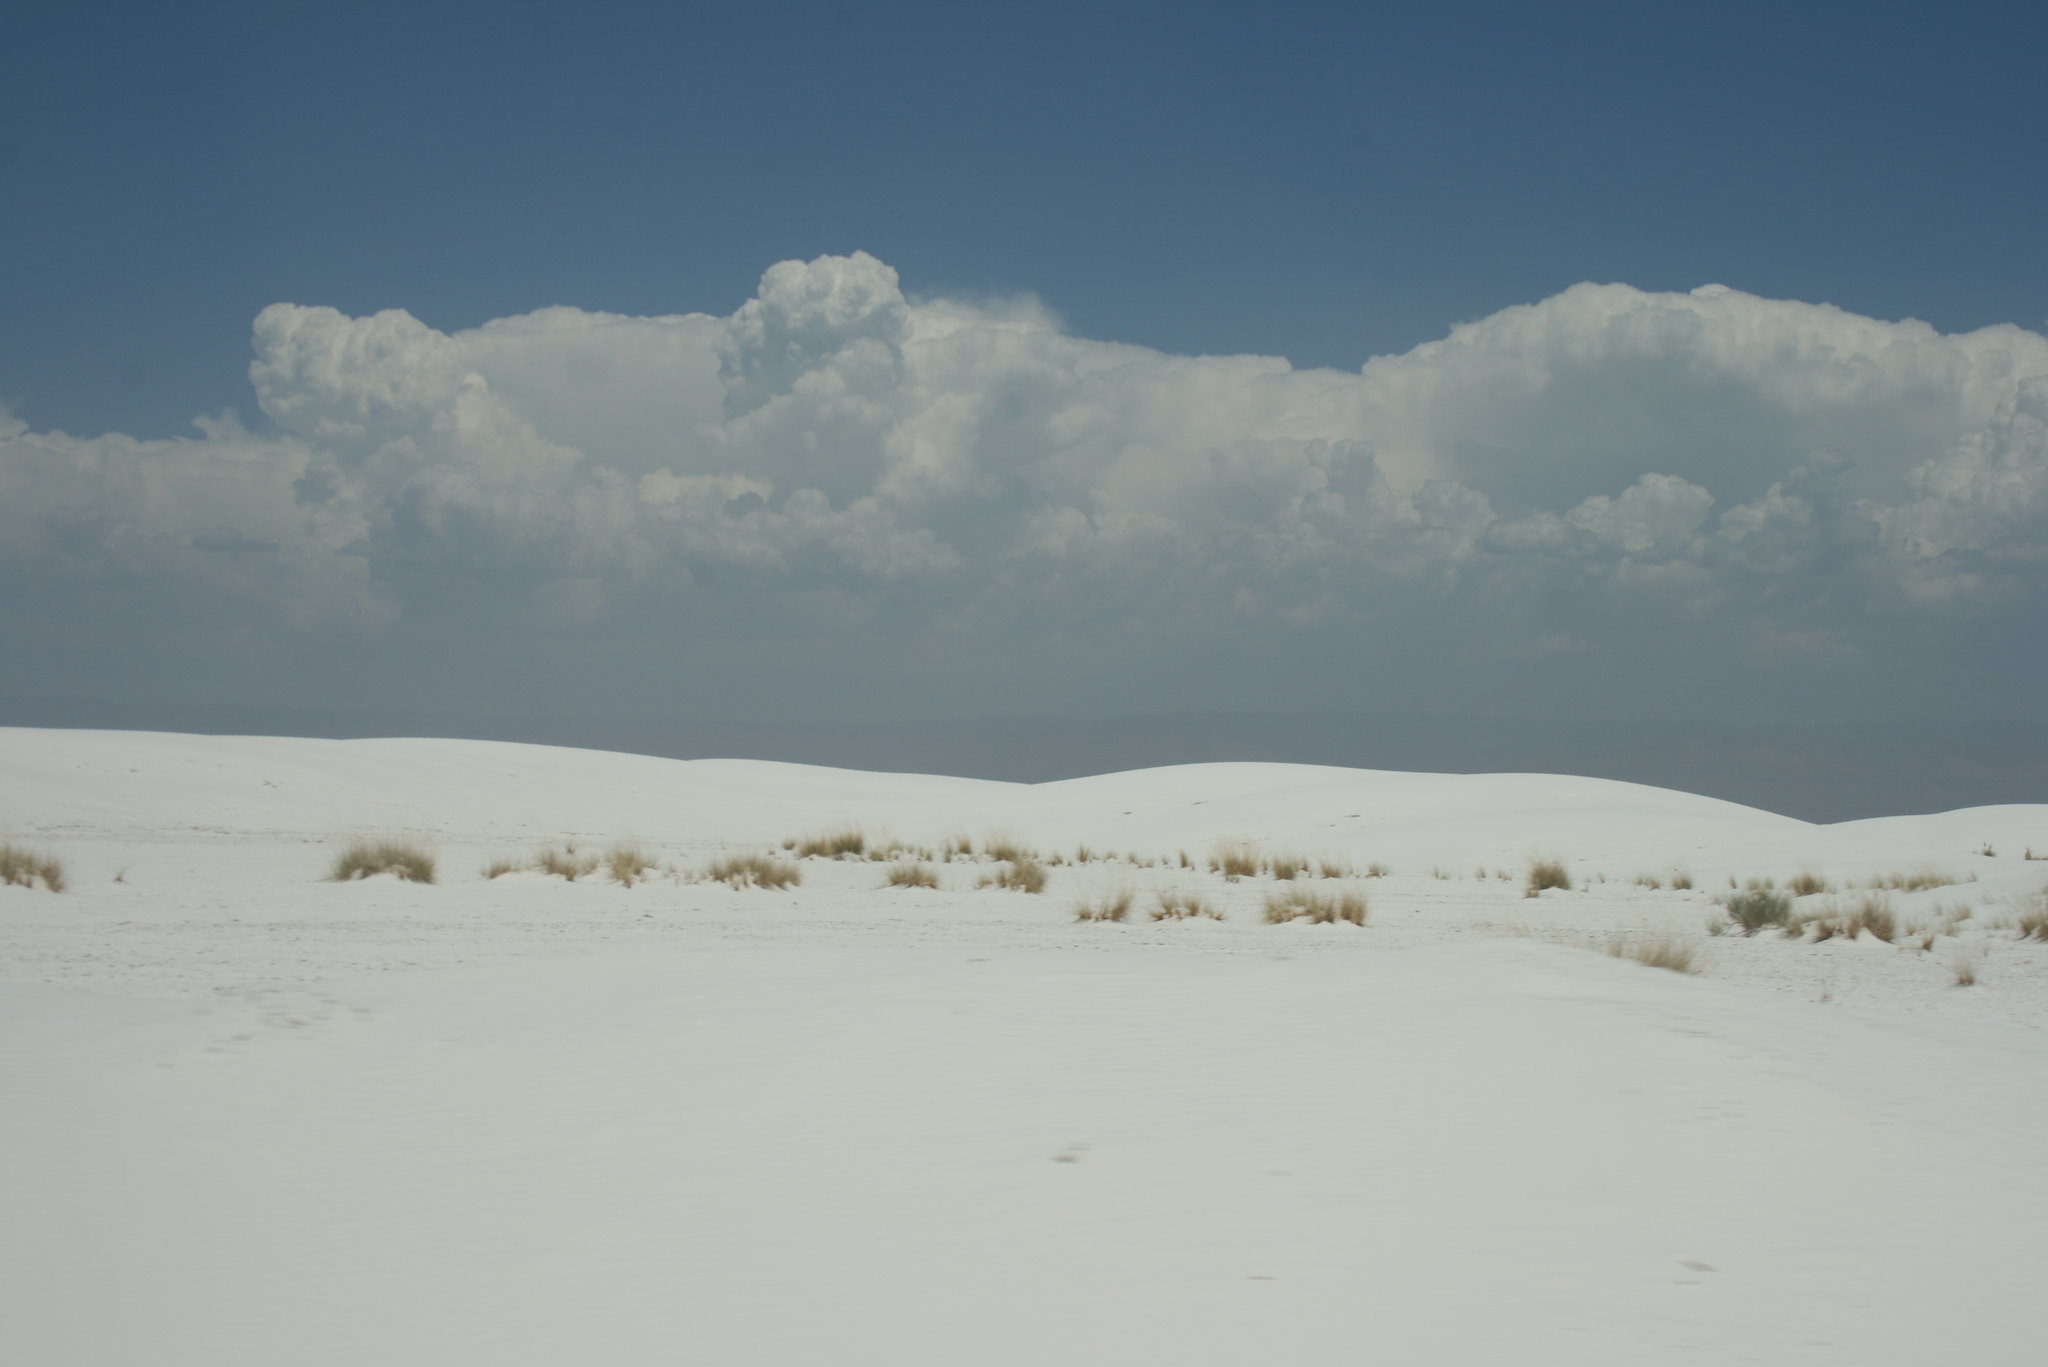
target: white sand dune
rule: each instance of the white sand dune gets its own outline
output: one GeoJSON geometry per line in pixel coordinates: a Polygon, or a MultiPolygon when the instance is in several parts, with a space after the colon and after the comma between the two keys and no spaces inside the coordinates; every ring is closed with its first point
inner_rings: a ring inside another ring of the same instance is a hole
{"type": "Polygon", "coordinates": [[[690,1364],[975,1365],[2036,1363],[2048,1196],[2048,951],[2009,928],[2048,878],[2048,805],[1823,826],[1641,785],[1539,775],[1430,776],[1263,764],[1199,765],[1035,786],[453,741],[322,741],[0,729],[0,836],[64,860],[67,891],[0,887],[1,1361],[29,1364],[690,1364]],[[694,877],[708,859],[845,823],[914,845],[997,831],[1069,858],[1078,842],[1141,861],[1055,865],[1044,896],[974,887],[988,863],[937,863],[940,891],[882,889],[879,864],[805,859],[800,887],[741,891],[694,877]],[[1916,871],[1957,881],[1887,896],[1913,938],[1803,943],[1705,934],[1727,881],[1809,871],[1839,884],[1916,871]],[[1262,923],[1267,877],[1228,883],[1196,865],[1219,839],[1393,870],[1351,882],[1372,904],[1367,926],[1262,923]],[[484,859],[572,839],[588,850],[631,839],[673,871],[638,884],[479,873],[484,859]],[[322,882],[330,854],[354,832],[404,832],[436,847],[441,882],[322,882]],[[1076,922],[1077,899],[1173,886],[1205,892],[1226,920],[1076,922]],[[1704,975],[1664,973],[1595,950],[1662,934],[1696,943],[1704,975]],[[1577,887],[1529,899],[1513,876],[1532,855],[1562,858],[1577,887]],[[1694,890],[1637,885],[1685,868],[1694,890]]]}

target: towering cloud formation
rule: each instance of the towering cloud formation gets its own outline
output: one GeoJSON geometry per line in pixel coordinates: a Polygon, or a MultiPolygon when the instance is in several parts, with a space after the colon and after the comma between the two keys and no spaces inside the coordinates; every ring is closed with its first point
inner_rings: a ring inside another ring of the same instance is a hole
{"type": "Polygon", "coordinates": [[[444,335],[399,310],[356,319],[326,308],[274,304],[256,319],[252,380],[268,431],[212,419],[190,440],[33,434],[0,413],[0,555],[8,620],[118,633],[124,617],[369,634],[444,621],[671,636],[696,648],[739,637],[883,636],[965,648],[1034,633],[1152,646],[1187,657],[1244,634],[1317,641],[1331,665],[1427,624],[1498,664],[1674,627],[1722,646],[1824,654],[1845,671],[1952,637],[1956,621],[2026,622],[2048,602],[2048,339],[2010,326],[1958,336],[1710,286],[1681,295],[1590,284],[1456,328],[1447,338],[1348,372],[1294,369],[1277,357],[1183,357],[1069,336],[1036,304],[906,300],[890,267],[861,254],[774,265],[735,315],[627,318],[560,307],[444,335]]]}

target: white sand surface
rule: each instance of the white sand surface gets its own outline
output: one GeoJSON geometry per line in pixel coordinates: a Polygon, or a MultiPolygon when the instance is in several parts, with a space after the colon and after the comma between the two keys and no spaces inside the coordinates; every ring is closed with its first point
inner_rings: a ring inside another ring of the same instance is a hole
{"type": "Polygon", "coordinates": [[[2037,1364],[2043,1356],[2036,1289],[2048,1267],[2048,948],[2012,930],[2048,881],[2047,805],[1822,826],[1641,785],[1539,775],[1418,775],[1265,764],[1197,765],[1034,786],[442,740],[324,741],[0,729],[0,837],[64,862],[66,891],[0,886],[0,1362],[168,1367],[378,1364],[1101,1364],[2037,1364]],[[702,879],[709,860],[846,824],[914,847],[1000,832],[1059,858],[1043,895],[975,886],[996,864],[933,859],[938,891],[882,887],[883,863],[806,858],[798,887],[740,890],[702,879]],[[1953,881],[1881,894],[1901,927],[1894,941],[1708,935],[1730,883],[1805,872],[1834,885],[1802,910],[1878,894],[1851,885],[1916,873],[1953,881]],[[1228,882],[1205,866],[1219,840],[1389,873],[1315,882],[1365,894],[1366,925],[1264,922],[1270,875],[1228,882]],[[630,840],[660,864],[645,881],[482,874],[485,862],[571,841],[590,853],[630,840]],[[439,881],[323,881],[331,857],[354,834],[403,834],[433,847],[439,881]],[[1682,976],[1600,952],[1668,937],[1695,950],[1702,972],[1682,976]],[[1207,895],[1224,920],[1151,920],[1151,893],[1168,886],[1207,895]],[[1137,901],[1124,923],[1077,922],[1075,905],[1128,887],[1137,901]],[[1554,856],[1575,887],[1524,896],[1526,863],[1554,856]]]}

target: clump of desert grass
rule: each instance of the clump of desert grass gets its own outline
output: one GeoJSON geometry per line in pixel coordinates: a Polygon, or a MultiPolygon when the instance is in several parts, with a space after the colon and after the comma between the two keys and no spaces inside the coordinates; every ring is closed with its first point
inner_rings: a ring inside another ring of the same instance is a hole
{"type": "Polygon", "coordinates": [[[1305,856],[1290,852],[1276,852],[1266,856],[1265,869],[1277,880],[1290,881],[1310,871],[1312,862],[1305,856]]]}
{"type": "Polygon", "coordinates": [[[394,836],[375,838],[357,838],[344,847],[331,861],[327,881],[343,882],[388,874],[406,881],[434,884],[436,873],[435,858],[425,845],[415,839],[394,836]]]}
{"type": "Polygon", "coordinates": [[[714,860],[708,867],[706,876],[711,880],[724,882],[736,889],[777,889],[796,885],[801,882],[801,869],[794,860],[758,853],[747,853],[724,856],[714,860]]]}
{"type": "Polygon", "coordinates": [[[1976,881],[1976,873],[1958,877],[1929,867],[1915,870],[1897,871],[1876,875],[1857,885],[1863,888],[1882,891],[1918,892],[1934,888],[1976,881]]]}
{"type": "Polygon", "coordinates": [[[639,846],[627,843],[615,845],[604,855],[603,863],[614,879],[623,886],[632,887],[655,872],[657,865],[639,846]]]}
{"type": "Polygon", "coordinates": [[[1621,934],[1609,939],[1603,947],[1605,953],[1649,967],[1685,974],[1697,974],[1702,970],[1703,962],[1700,948],[1695,942],[1676,934],[1667,932],[1655,934],[1621,934]]]}
{"type": "Polygon", "coordinates": [[[1043,893],[1049,878],[1046,866],[1026,853],[1016,858],[1004,861],[978,881],[977,887],[992,887],[1029,893],[1043,893]]]}
{"type": "Polygon", "coordinates": [[[1764,888],[1753,888],[1732,893],[1722,900],[1722,906],[1737,929],[1745,936],[1752,936],[1767,928],[1786,930],[1792,927],[1792,902],[1789,896],[1764,888]]]}
{"type": "Polygon", "coordinates": [[[984,857],[997,862],[1014,863],[1027,861],[1038,862],[1040,856],[1034,848],[1006,833],[992,832],[981,841],[981,852],[984,857]]]}
{"type": "Polygon", "coordinates": [[[533,871],[547,875],[561,877],[571,882],[596,871],[599,865],[597,856],[581,851],[571,842],[559,848],[549,847],[538,853],[530,866],[533,871]]]}
{"type": "Polygon", "coordinates": [[[1977,985],[1983,956],[1981,946],[1964,949],[1960,948],[1949,957],[1947,964],[1956,986],[1965,987],[1977,985]]]}
{"type": "Polygon", "coordinates": [[[1154,892],[1155,906],[1151,913],[1151,920],[1224,919],[1223,913],[1209,897],[1201,892],[1175,888],[1167,888],[1154,892]]]}
{"type": "Polygon", "coordinates": [[[1692,873],[1688,870],[1681,868],[1673,870],[1669,878],[1669,885],[1672,890],[1681,891],[1691,891],[1694,887],[1694,879],[1692,873]]]}
{"type": "Polygon", "coordinates": [[[868,838],[859,826],[847,825],[820,832],[789,838],[783,842],[783,848],[798,858],[860,858],[867,850],[868,838]]]}
{"type": "Polygon", "coordinates": [[[1897,915],[1888,897],[1878,893],[1863,896],[1851,902],[1840,902],[1809,916],[1800,917],[1789,927],[1793,933],[1810,932],[1812,942],[1817,943],[1836,938],[1853,941],[1866,933],[1881,941],[1894,943],[1899,933],[1897,915]]]}
{"type": "Polygon", "coordinates": [[[1216,843],[1212,848],[1208,862],[1210,871],[1219,874],[1229,882],[1258,875],[1262,867],[1262,861],[1249,842],[1240,840],[1224,840],[1216,843]]]}
{"type": "Polygon", "coordinates": [[[1347,923],[1363,927],[1366,921],[1368,908],[1365,896],[1355,889],[1331,889],[1310,885],[1289,883],[1265,894],[1262,919],[1269,924],[1281,924],[1299,920],[1314,924],[1347,923]]]}
{"type": "Polygon", "coordinates": [[[1383,862],[1375,861],[1367,865],[1363,876],[1367,878],[1383,878],[1391,875],[1391,868],[1383,862]]]}
{"type": "Polygon", "coordinates": [[[1803,870],[1791,878],[1786,885],[1789,892],[1795,897],[1806,897],[1828,892],[1832,890],[1832,886],[1825,877],[1809,870],[1803,870]]]}
{"type": "Polygon", "coordinates": [[[37,853],[9,842],[0,844],[0,884],[33,888],[39,885],[49,892],[58,893],[64,890],[67,878],[62,863],[54,857],[37,853]]]}
{"type": "Polygon", "coordinates": [[[1121,922],[1127,919],[1135,904],[1135,893],[1128,887],[1120,887],[1098,898],[1083,900],[1074,906],[1075,919],[1079,921],[1104,921],[1121,922]]]}
{"type": "Polygon", "coordinates": [[[1534,898],[1544,891],[1553,889],[1570,891],[1572,883],[1564,862],[1557,857],[1530,859],[1524,878],[1524,897],[1534,898]]]}
{"type": "Polygon", "coordinates": [[[2048,888],[2032,895],[2013,918],[2012,926],[2020,940],[2048,941],[2048,888]]]}
{"type": "Polygon", "coordinates": [[[891,864],[886,873],[882,886],[924,889],[937,889],[940,882],[935,871],[923,862],[905,860],[891,864]]]}

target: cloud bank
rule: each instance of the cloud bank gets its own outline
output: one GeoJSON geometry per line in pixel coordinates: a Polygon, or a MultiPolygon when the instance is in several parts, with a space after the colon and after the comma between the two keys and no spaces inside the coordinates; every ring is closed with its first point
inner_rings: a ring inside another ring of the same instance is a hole
{"type": "Polygon", "coordinates": [[[1807,680],[1818,698],[1882,674],[1893,706],[1991,674],[2021,699],[2030,633],[2048,598],[2048,339],[2011,326],[1958,335],[1710,286],[1680,295],[1591,283],[1454,328],[1447,337],[1345,374],[1258,356],[1190,357],[1074,337],[1034,301],[908,300],[889,266],[859,254],[776,264],[732,316],[627,317],[559,307],[445,334],[396,309],[357,319],[328,308],[277,303],[256,318],[251,379],[264,424],[220,416],[175,441],[33,432],[0,411],[0,607],[10,632],[44,647],[9,671],[9,687],[70,686],[119,639],[201,641],[216,661],[247,645],[309,659],[345,640],[357,654],[439,639],[630,643],[677,688],[748,691],[739,657],[782,672],[855,659],[866,687],[908,698],[1036,672],[1077,689],[1002,699],[1058,707],[1099,686],[1120,706],[1429,701],[1458,679],[1462,705],[1514,708],[1518,683],[1568,694],[1670,689],[1675,706],[1807,680]]]}

